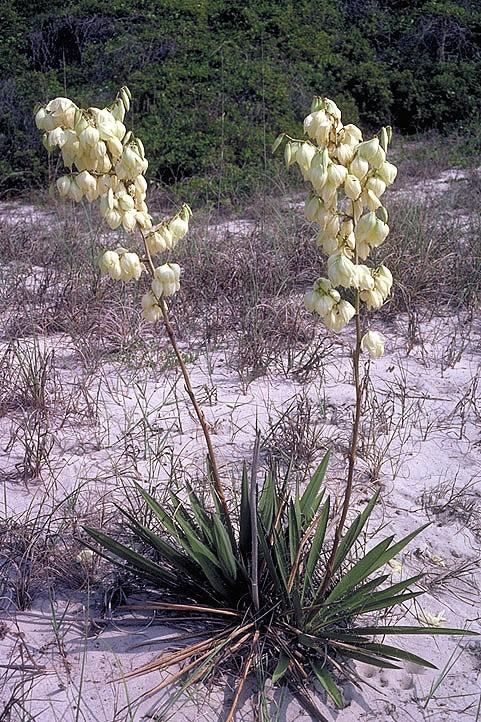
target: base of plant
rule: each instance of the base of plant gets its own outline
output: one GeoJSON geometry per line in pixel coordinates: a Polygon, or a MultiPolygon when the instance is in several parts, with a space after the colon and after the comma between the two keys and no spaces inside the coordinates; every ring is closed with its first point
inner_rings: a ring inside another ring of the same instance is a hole
{"type": "Polygon", "coordinates": [[[355,554],[356,543],[376,504],[376,493],[347,529],[337,549],[329,578],[325,577],[332,545],[330,530],[330,501],[322,487],[329,456],[325,456],[303,493],[289,490],[288,477],[281,478],[277,469],[270,469],[258,494],[245,466],[242,477],[239,515],[227,515],[213,490],[211,509],[189,487],[185,503],[172,492],[165,508],[139,486],[139,490],[156,523],[151,528],[143,525],[129,513],[119,508],[142,553],[116,541],[99,530],[86,529],[103,550],[95,550],[137,576],[165,601],[147,602],[135,608],[203,620],[193,643],[186,643],[130,673],[132,677],[156,671],[168,674],[148,695],[177,684],[172,702],[191,687],[221,678],[226,671],[236,674],[234,699],[225,719],[233,721],[247,679],[256,671],[258,680],[270,678],[275,685],[287,685],[304,709],[317,719],[325,720],[315,701],[316,686],[338,709],[343,706],[341,687],[344,680],[362,686],[354,662],[362,662],[378,667],[397,669],[404,660],[435,669],[432,663],[408,651],[374,639],[395,635],[467,635],[466,630],[431,627],[396,626],[373,624],[369,616],[372,612],[387,611],[423,594],[423,590],[413,590],[421,574],[393,584],[382,568],[426,527],[421,527],[396,543],[392,535],[375,544],[367,553],[355,554]]]}

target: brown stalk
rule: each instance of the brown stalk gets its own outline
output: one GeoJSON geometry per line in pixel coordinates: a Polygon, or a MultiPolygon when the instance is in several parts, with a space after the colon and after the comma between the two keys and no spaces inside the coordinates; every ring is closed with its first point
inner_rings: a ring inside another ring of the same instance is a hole
{"type": "Polygon", "coordinates": [[[217,609],[200,605],[193,605],[169,603],[152,602],[152,603],[133,605],[126,605],[122,606],[122,609],[129,610],[151,610],[174,611],[203,612],[223,616],[235,617],[237,618],[241,616],[240,613],[234,610],[226,609],[217,609]]]}
{"type": "MultiPolygon", "coordinates": [[[[170,320],[165,299],[161,298],[157,300],[162,313],[165,328],[170,342],[178,361],[185,384],[185,388],[195,412],[203,433],[207,447],[212,473],[214,487],[226,519],[230,519],[223,486],[221,480],[215,453],[213,446],[209,429],[202,409],[197,400],[190,380],[190,376],[181,352],[178,346],[170,320]]],[[[145,236],[141,228],[140,233],[142,238],[146,254],[147,264],[150,275],[154,278],[155,269],[145,236]]]]}
{"type": "Polygon", "coordinates": [[[253,638],[250,652],[243,669],[241,676],[231,707],[227,716],[224,722],[232,722],[234,718],[239,702],[240,697],[255,656],[257,643],[259,636],[259,632],[257,629],[253,638]]]}

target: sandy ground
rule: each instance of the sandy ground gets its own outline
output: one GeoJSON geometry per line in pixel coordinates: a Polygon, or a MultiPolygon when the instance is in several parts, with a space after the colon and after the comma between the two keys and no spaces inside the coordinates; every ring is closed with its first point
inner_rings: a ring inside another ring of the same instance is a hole
{"type": "MultiPolygon", "coordinates": [[[[456,330],[456,319],[439,319],[422,329],[423,342],[406,353],[404,319],[385,331],[390,339],[386,356],[371,366],[373,424],[366,425],[358,467],[356,497],[359,504],[380,484],[383,494],[377,517],[387,531],[402,535],[431,519],[432,524],[391,570],[395,579],[425,570],[428,592],[420,605],[405,611],[406,624],[424,613],[445,616],[444,624],[479,629],[479,590],[481,398],[476,386],[480,376],[481,344],[479,328],[473,328],[460,358],[453,361],[441,353],[456,330]]],[[[202,443],[183,400],[182,385],[175,371],[154,379],[150,370],[130,370],[111,364],[99,374],[99,417],[94,425],[68,420],[55,431],[49,469],[43,480],[22,484],[12,476],[22,457],[15,443],[3,463],[4,517],[44,514],[75,490],[78,508],[115,495],[122,502],[132,477],[162,488],[172,465],[195,478],[200,469],[202,443]],[[163,439],[161,456],[149,452],[144,460],[138,448],[146,426],[163,439]]],[[[94,583],[91,592],[73,590],[60,586],[53,600],[42,588],[35,591],[31,608],[26,613],[4,612],[0,645],[1,663],[23,665],[35,671],[24,705],[39,720],[89,720],[103,722],[126,719],[142,719],[150,705],[134,703],[135,697],[150,686],[148,678],[116,684],[112,681],[151,657],[159,645],[135,649],[137,643],[171,634],[174,630],[115,614],[115,622],[95,626],[100,593],[94,583]],[[52,621],[52,604],[61,623],[58,631],[52,621]],[[131,709],[123,709],[129,698],[131,709]]],[[[248,457],[257,424],[264,431],[300,390],[319,412],[318,459],[326,446],[335,450],[328,483],[333,492],[340,488],[352,401],[346,333],[333,348],[333,362],[326,365],[324,384],[302,384],[275,376],[257,379],[246,388],[226,366],[223,352],[200,358],[191,366],[195,386],[201,396],[211,390],[206,414],[215,431],[214,439],[224,465],[248,457]]],[[[408,667],[398,672],[379,671],[363,666],[361,672],[375,689],[367,688],[362,697],[348,685],[344,692],[349,705],[341,713],[331,712],[331,718],[343,722],[354,720],[474,720],[479,699],[480,643],[474,640],[449,638],[411,638],[408,647],[436,661],[441,671],[448,665],[446,678],[428,695],[439,674],[408,667]]],[[[50,337],[43,342],[54,350],[63,393],[76,389],[74,354],[65,337],[50,337]]],[[[204,719],[218,719],[216,711],[225,691],[211,691],[212,711],[202,701],[204,719]]],[[[199,713],[192,701],[174,719],[195,720],[199,713]]],[[[11,421],[6,414],[1,423],[2,447],[8,443],[11,421]]],[[[290,699],[285,719],[307,719],[290,699]]],[[[6,702],[16,676],[12,673],[0,696],[6,702]]],[[[248,699],[244,704],[243,719],[250,719],[248,699]]],[[[16,712],[3,719],[24,719],[16,712]]]]}
{"type": "MultiPolygon", "coordinates": [[[[47,451],[38,480],[21,479],[25,461],[25,419],[5,402],[0,421],[0,443],[4,453],[0,469],[0,520],[8,520],[17,535],[28,539],[21,548],[22,574],[10,570],[0,601],[0,721],[124,722],[154,719],[159,699],[141,700],[137,697],[160,681],[157,675],[127,681],[123,676],[168,646],[168,638],[180,632],[177,628],[108,608],[116,590],[117,577],[96,561],[93,568],[75,560],[79,551],[77,518],[96,523],[112,520],[112,501],[129,506],[135,480],[161,498],[172,474],[180,486],[185,475],[201,486],[204,450],[200,434],[186,404],[182,382],[173,364],[163,363],[169,370],[155,370],[155,355],[136,361],[109,362],[87,371],[77,342],[59,333],[39,340],[43,354],[51,352],[54,361],[49,402],[47,451]],[[40,563],[50,569],[48,588],[36,564],[36,540],[47,533],[52,544],[40,563]],[[29,600],[25,611],[18,611],[18,597],[29,600]]],[[[388,570],[396,580],[424,571],[426,595],[395,618],[408,624],[440,618],[443,625],[481,631],[479,607],[481,520],[481,329],[479,320],[453,316],[436,318],[420,326],[414,344],[405,317],[385,327],[373,324],[388,337],[386,356],[369,366],[372,390],[366,412],[357,467],[355,497],[357,508],[379,487],[383,493],[370,529],[401,536],[430,520],[431,525],[388,570]]],[[[292,447],[292,428],[299,424],[297,398],[315,421],[304,440],[312,453],[310,468],[331,448],[333,458],[326,482],[333,496],[342,490],[354,397],[349,356],[350,328],[332,340],[319,378],[302,383],[289,373],[273,372],[248,383],[229,367],[227,349],[199,353],[189,363],[193,381],[211,427],[225,478],[233,479],[240,462],[250,456],[257,426],[265,438],[264,451],[278,454],[292,447]]],[[[403,722],[477,720],[481,714],[481,641],[466,637],[412,638],[399,644],[436,662],[439,672],[427,672],[409,664],[399,671],[382,671],[359,664],[359,671],[368,684],[361,695],[349,684],[344,687],[345,709],[338,712],[326,707],[326,717],[337,722],[403,722]]],[[[233,694],[227,679],[225,685],[178,703],[173,721],[220,720],[233,694]]],[[[309,720],[290,696],[274,692],[271,720],[309,720]]],[[[249,233],[250,221],[215,226],[215,233],[249,233]]],[[[252,701],[247,693],[238,719],[253,720],[252,701]]],[[[444,192],[453,176],[441,177],[433,192],[444,192]]],[[[8,205],[0,214],[6,223],[17,211],[8,205]]],[[[2,399],[7,402],[10,380],[3,376],[2,399]]],[[[27,207],[24,216],[37,218],[35,208],[27,207]]],[[[300,475],[309,471],[303,460],[297,465],[300,475]]],[[[24,338],[19,345],[27,351],[32,342],[24,338]]]]}

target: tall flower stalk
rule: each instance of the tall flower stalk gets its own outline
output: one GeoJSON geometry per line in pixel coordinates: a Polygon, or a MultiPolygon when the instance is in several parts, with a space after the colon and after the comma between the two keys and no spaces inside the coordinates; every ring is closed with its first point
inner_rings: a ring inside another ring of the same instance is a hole
{"type": "Polygon", "coordinates": [[[80,108],[68,98],[58,97],[37,109],[35,117],[37,127],[43,131],[43,144],[49,152],[59,149],[64,165],[69,172],[56,179],[56,188],[61,197],[78,202],[85,199],[91,203],[98,201],[101,215],[105,223],[113,230],[121,228],[132,238],[137,232],[141,247],[139,252],[122,246],[104,252],[99,262],[102,272],[118,282],[140,281],[144,275],[150,276],[150,289],[143,294],[141,302],[143,315],[148,322],[162,320],[183,376],[186,390],[202,430],[207,446],[212,484],[224,514],[228,518],[228,508],[208,424],[194,392],[187,367],[177,343],[170,319],[166,300],[179,290],[181,270],[177,263],[167,262],[156,267],[154,260],[156,256],[172,249],[187,234],[192,213],[188,205],[183,204],[177,213],[154,226],[146,201],[147,182],[144,176],[148,166],[142,141],[126,128],[123,121],[130,108],[131,94],[127,87],[123,87],[110,107],[101,109],[93,107],[80,108]]]}
{"type": "Polygon", "coordinates": [[[286,140],[284,152],[287,166],[298,165],[304,178],[313,187],[305,203],[305,217],[321,226],[316,238],[317,246],[327,254],[327,276],[318,279],[304,297],[306,307],[321,317],[326,326],[336,332],[342,330],[354,316],[355,323],[355,339],[352,351],[353,378],[355,390],[355,406],[348,462],[347,480],[339,519],[335,531],[334,540],[320,592],[321,598],[331,582],[336,557],[350,506],[362,410],[362,387],[360,370],[361,354],[364,349],[374,358],[378,358],[384,353],[384,339],[380,333],[364,329],[361,314],[366,310],[380,309],[392,289],[392,276],[387,266],[369,267],[363,263],[373,250],[383,244],[389,232],[387,211],[380,199],[388,186],[394,182],[398,169],[385,158],[392,133],[390,127],[382,128],[378,135],[369,140],[364,140],[360,129],[353,124],[343,125],[340,110],[331,99],[316,97],[313,101],[311,112],[304,120],[304,129],[307,139],[300,140],[281,133],[274,145],[274,150],[286,140]],[[349,290],[349,299],[341,296],[349,290]]]}

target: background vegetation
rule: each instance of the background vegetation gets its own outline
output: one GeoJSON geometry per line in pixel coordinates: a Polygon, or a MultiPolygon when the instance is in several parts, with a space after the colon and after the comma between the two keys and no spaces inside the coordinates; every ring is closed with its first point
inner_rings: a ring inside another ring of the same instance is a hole
{"type": "Polygon", "coordinates": [[[4,36],[0,50],[0,190],[7,191],[33,186],[45,180],[44,153],[31,117],[34,104],[65,93],[81,104],[108,104],[120,85],[127,83],[135,94],[134,125],[149,151],[151,179],[168,184],[181,182],[190,198],[200,194],[204,198],[233,195],[251,188],[275,167],[268,146],[279,128],[297,130],[297,121],[316,92],[333,96],[347,117],[372,128],[389,122],[402,132],[410,134],[431,129],[445,133],[454,129],[469,134],[468,150],[479,150],[476,143],[481,93],[481,10],[477,0],[258,0],[76,0],[8,0],[0,7],[0,23],[4,36]]]}

